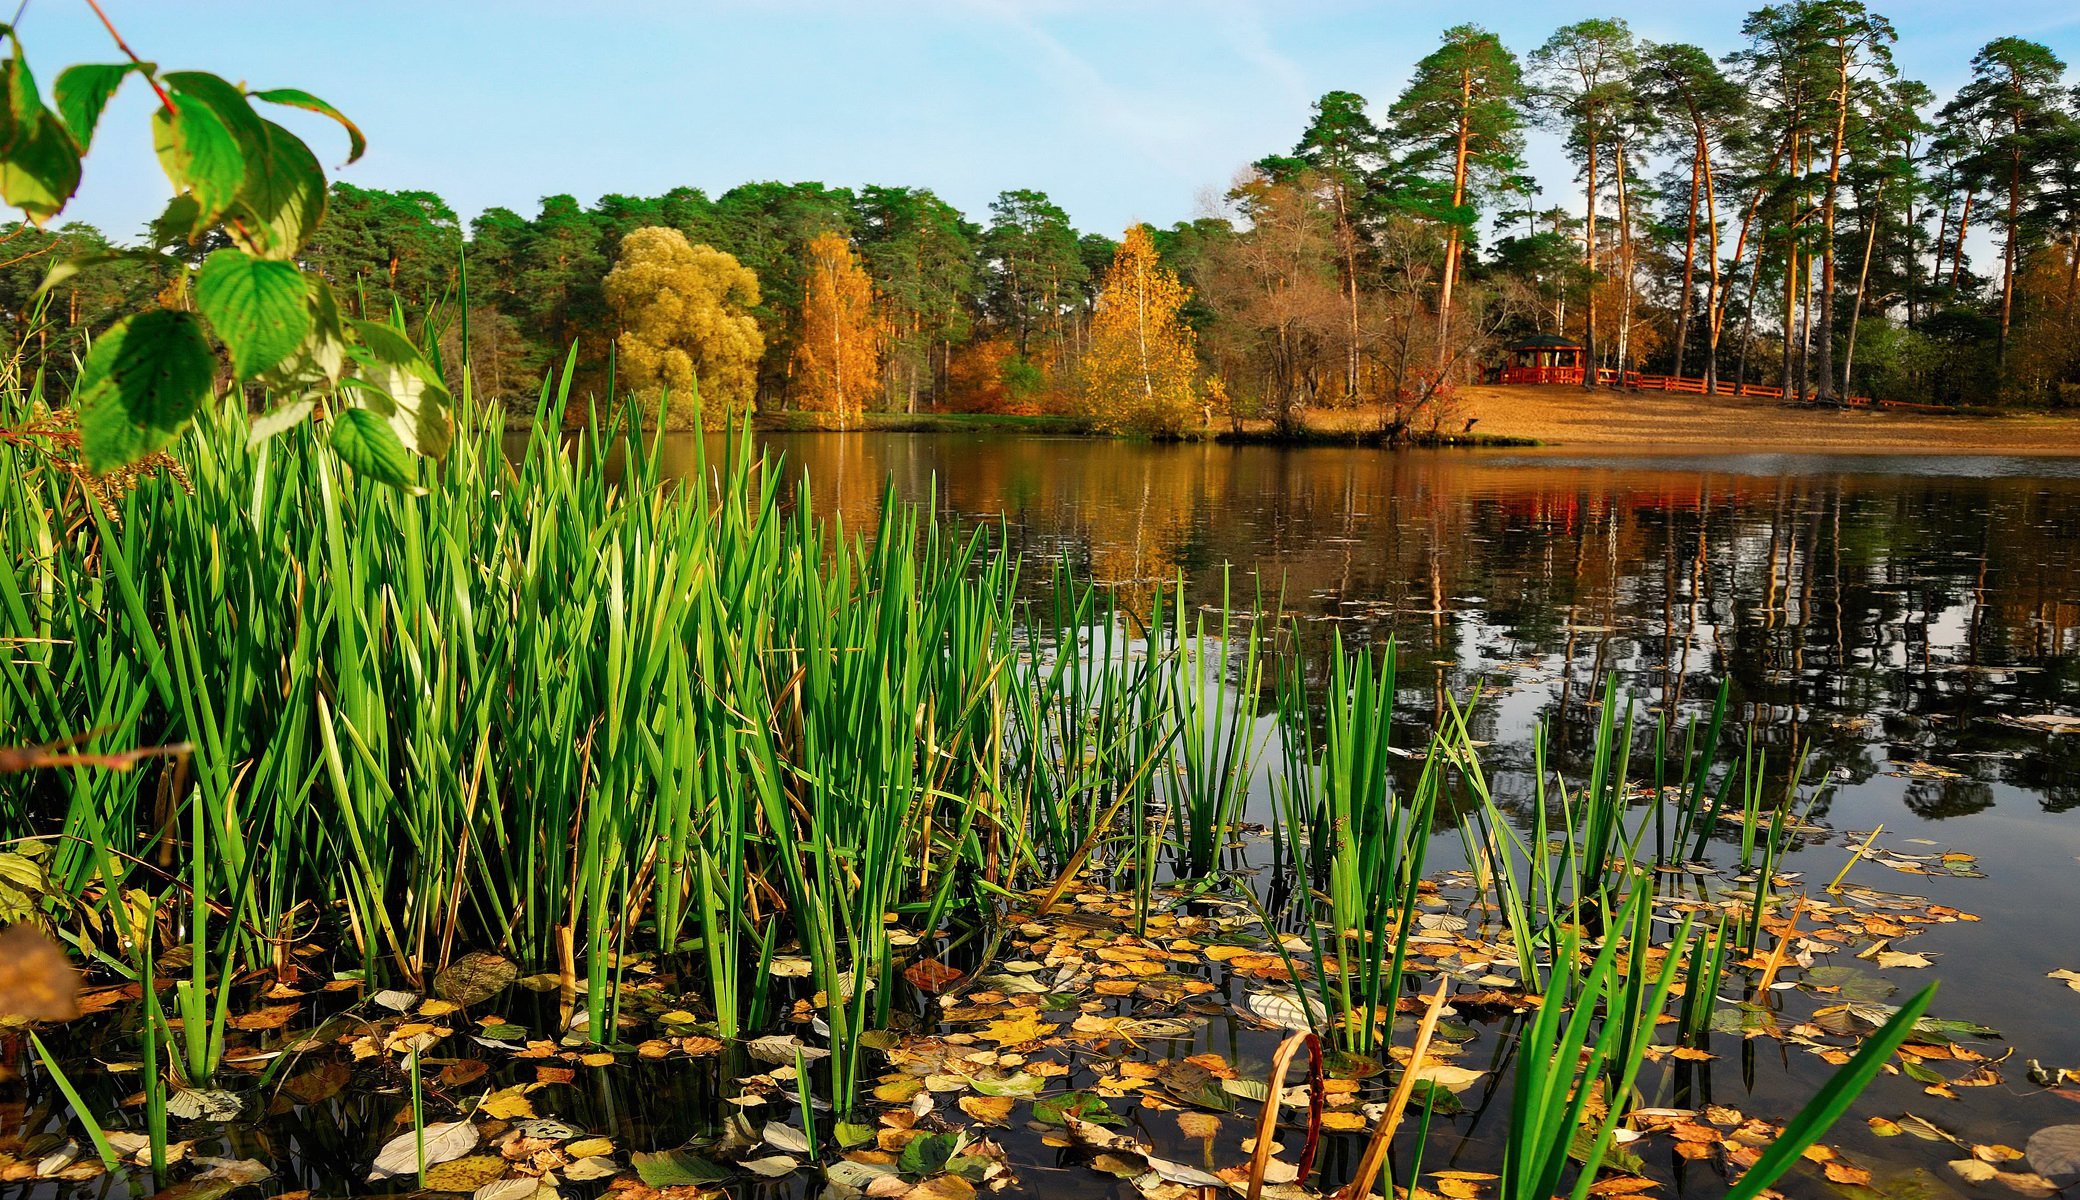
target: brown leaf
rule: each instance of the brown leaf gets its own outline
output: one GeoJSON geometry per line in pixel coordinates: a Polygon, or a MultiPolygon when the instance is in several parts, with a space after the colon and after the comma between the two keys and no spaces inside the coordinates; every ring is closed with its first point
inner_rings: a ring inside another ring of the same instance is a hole
{"type": "Polygon", "coordinates": [[[934,958],[924,958],[904,970],[904,977],[921,991],[933,994],[943,992],[963,978],[965,973],[934,958]]]}
{"type": "Polygon", "coordinates": [[[0,1014],[38,1021],[65,1021],[79,1017],[79,975],[62,948],[40,931],[22,922],[0,933],[0,1014]]]}

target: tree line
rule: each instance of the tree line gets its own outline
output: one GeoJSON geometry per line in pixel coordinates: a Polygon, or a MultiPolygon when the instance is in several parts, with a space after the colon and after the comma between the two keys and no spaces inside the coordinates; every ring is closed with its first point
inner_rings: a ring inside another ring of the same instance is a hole
{"type": "MultiPolygon", "coordinates": [[[[1064,411],[1106,428],[1167,432],[1255,417],[1292,431],[1310,408],[1366,407],[1399,430],[1444,420],[1454,388],[1476,380],[1509,340],[1540,332],[1576,339],[1596,366],[1697,377],[1712,389],[1762,382],[1823,405],[1857,394],[1931,403],[2059,403],[2080,394],[2080,94],[2049,47],[2015,36],[1987,42],[1949,98],[1899,73],[1891,22],[1856,0],[1795,0],[1749,13],[1731,52],[1641,39],[1620,19],[1571,23],[1521,55],[1473,24],[1450,28],[1387,105],[1341,90],[1321,97],[1290,151],[1263,156],[1234,182],[1221,209],[1169,228],[1087,233],[1042,191],[1004,191],[976,221],[924,188],[758,182],[711,196],[690,187],[655,196],[547,197],[533,216],[493,207],[465,226],[437,194],[335,185],[302,264],[329,280],[354,318],[401,321],[441,345],[452,372],[466,330],[477,393],[519,399],[569,358],[585,390],[665,387],[685,397],[697,379],[708,410],[821,410],[844,424],[869,411],[1064,411]],[[1536,127],[1560,136],[1577,174],[1541,187],[1524,165],[1524,135],[1536,127]]],[[[150,262],[120,262],[37,295],[51,261],[108,246],[100,232],[75,223],[49,232],[25,226],[0,245],[0,310],[9,344],[61,384],[87,336],[163,285],[150,262]]],[[[146,234],[169,253],[199,257],[214,248],[146,234]]]]}

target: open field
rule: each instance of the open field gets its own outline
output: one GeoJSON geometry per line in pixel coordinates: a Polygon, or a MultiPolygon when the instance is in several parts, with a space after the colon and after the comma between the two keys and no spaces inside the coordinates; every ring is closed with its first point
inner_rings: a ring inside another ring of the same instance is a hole
{"type": "MultiPolygon", "coordinates": [[[[1544,445],[1614,449],[1711,448],[1852,453],[1924,452],[2080,455],[2080,415],[2023,414],[1993,415],[1855,410],[1837,412],[1787,406],[1777,401],[1541,386],[1480,386],[1463,389],[1459,396],[1460,418],[1445,425],[1444,433],[1457,433],[1470,418],[1474,436],[1535,440],[1544,445]]],[[[1314,413],[1309,426],[1324,431],[1374,429],[1379,418],[1373,409],[1314,413]]]]}

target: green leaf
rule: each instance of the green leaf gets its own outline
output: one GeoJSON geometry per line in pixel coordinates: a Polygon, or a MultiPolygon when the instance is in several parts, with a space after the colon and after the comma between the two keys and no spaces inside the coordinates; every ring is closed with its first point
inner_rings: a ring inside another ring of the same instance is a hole
{"type": "Polygon", "coordinates": [[[303,280],[307,293],[306,303],[310,316],[309,332],[301,346],[291,355],[261,373],[260,382],[278,393],[291,394],[332,388],[343,376],[348,352],[344,323],[329,285],[316,275],[305,275],[303,280]]]}
{"type": "Polygon", "coordinates": [[[705,1186],[732,1179],[734,1174],[721,1165],[685,1150],[669,1150],[652,1153],[633,1152],[631,1162],[642,1182],[653,1188],[677,1186],[705,1186]]]}
{"type": "Polygon", "coordinates": [[[344,127],[350,139],[349,165],[361,158],[366,148],[366,139],[355,124],[330,104],[311,94],[295,88],[280,88],[250,93],[252,99],[303,109],[324,115],[336,121],[344,127]]]}
{"type": "Polygon", "coordinates": [[[278,364],[301,346],[310,332],[312,320],[302,274],[293,264],[257,259],[241,251],[227,248],[212,253],[205,261],[196,280],[196,303],[229,349],[235,373],[242,381],[278,364]]]}
{"type": "Polygon", "coordinates": [[[235,244],[260,258],[292,259],[318,228],[326,208],[325,175],[308,147],[287,130],[271,122],[261,121],[264,137],[247,155],[245,181],[233,204],[235,219],[227,230],[235,244]]]}
{"type": "Polygon", "coordinates": [[[82,368],[73,403],[79,407],[85,462],[97,474],[135,461],[170,442],[208,394],[215,366],[200,319],[192,313],[155,309],[124,318],[96,339],[82,368]]]}
{"type": "Polygon", "coordinates": [[[205,103],[190,103],[170,114],[162,108],[153,113],[152,122],[155,149],[164,170],[175,189],[192,194],[197,207],[195,224],[186,233],[192,237],[223,214],[238,195],[246,177],[246,163],[235,138],[214,110],[205,103]]]}
{"type": "Polygon", "coordinates": [[[353,353],[358,369],[355,383],[368,406],[385,417],[402,443],[421,455],[443,458],[452,442],[452,398],[438,375],[409,339],[388,325],[367,321],[351,322],[351,330],[360,343],[353,353]]]}
{"type": "Polygon", "coordinates": [[[363,408],[349,408],[335,415],[331,440],[332,447],[355,472],[381,482],[403,487],[415,485],[413,463],[404,446],[381,417],[363,408]]]}
{"type": "Polygon", "coordinates": [[[20,56],[18,45],[15,55],[0,66],[5,75],[5,105],[0,110],[0,196],[40,224],[60,211],[77,189],[80,179],[79,149],[62,122],[45,107],[25,60],[20,56]]]}
{"type": "Polygon", "coordinates": [[[914,1137],[903,1146],[898,1163],[899,1171],[913,1177],[922,1177],[942,1172],[959,1144],[959,1135],[947,1133],[924,1133],[914,1137]]]}
{"type": "Polygon", "coordinates": [[[263,121],[240,89],[215,75],[196,71],[175,71],[161,76],[161,82],[170,89],[177,107],[189,107],[191,101],[206,104],[239,144],[241,151],[248,154],[264,140],[263,121]]]}
{"type": "Polygon", "coordinates": [[[136,63],[79,64],[68,67],[60,73],[54,86],[54,97],[58,111],[82,154],[88,150],[106,105],[128,73],[143,69],[136,63]]]}
{"type": "Polygon", "coordinates": [[[1104,1125],[1122,1125],[1124,1121],[1112,1113],[1102,1098],[1089,1092],[1074,1091],[1034,1102],[1033,1115],[1036,1120],[1047,1125],[1066,1126],[1066,1116],[1073,1116],[1092,1123],[1104,1125]]]}

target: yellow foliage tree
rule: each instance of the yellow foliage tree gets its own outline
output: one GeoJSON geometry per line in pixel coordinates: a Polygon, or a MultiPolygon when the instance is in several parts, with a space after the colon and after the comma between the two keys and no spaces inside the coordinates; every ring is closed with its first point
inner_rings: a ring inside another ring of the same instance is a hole
{"type": "Polygon", "coordinates": [[[691,244],[677,229],[646,226],[624,236],[618,261],[604,280],[604,292],[621,329],[616,342],[618,370],[636,391],[655,397],[660,388],[668,393],[667,428],[692,428],[696,423],[696,410],[709,428],[725,427],[752,409],[763,340],[751,311],[761,300],[757,276],[731,255],[706,245],[691,244]]]}
{"type": "Polygon", "coordinates": [[[836,415],[841,428],[857,420],[879,382],[879,341],[871,282],[846,239],[833,231],[814,237],[807,246],[806,278],[791,392],[799,408],[836,415]]]}
{"type": "Polygon", "coordinates": [[[1200,405],[1195,334],[1179,317],[1191,294],[1174,272],[1161,265],[1146,225],[1129,228],[1103,280],[1090,328],[1089,347],[1082,365],[1081,391],[1084,414],[1100,430],[1179,434],[1205,419],[1200,405]]]}

